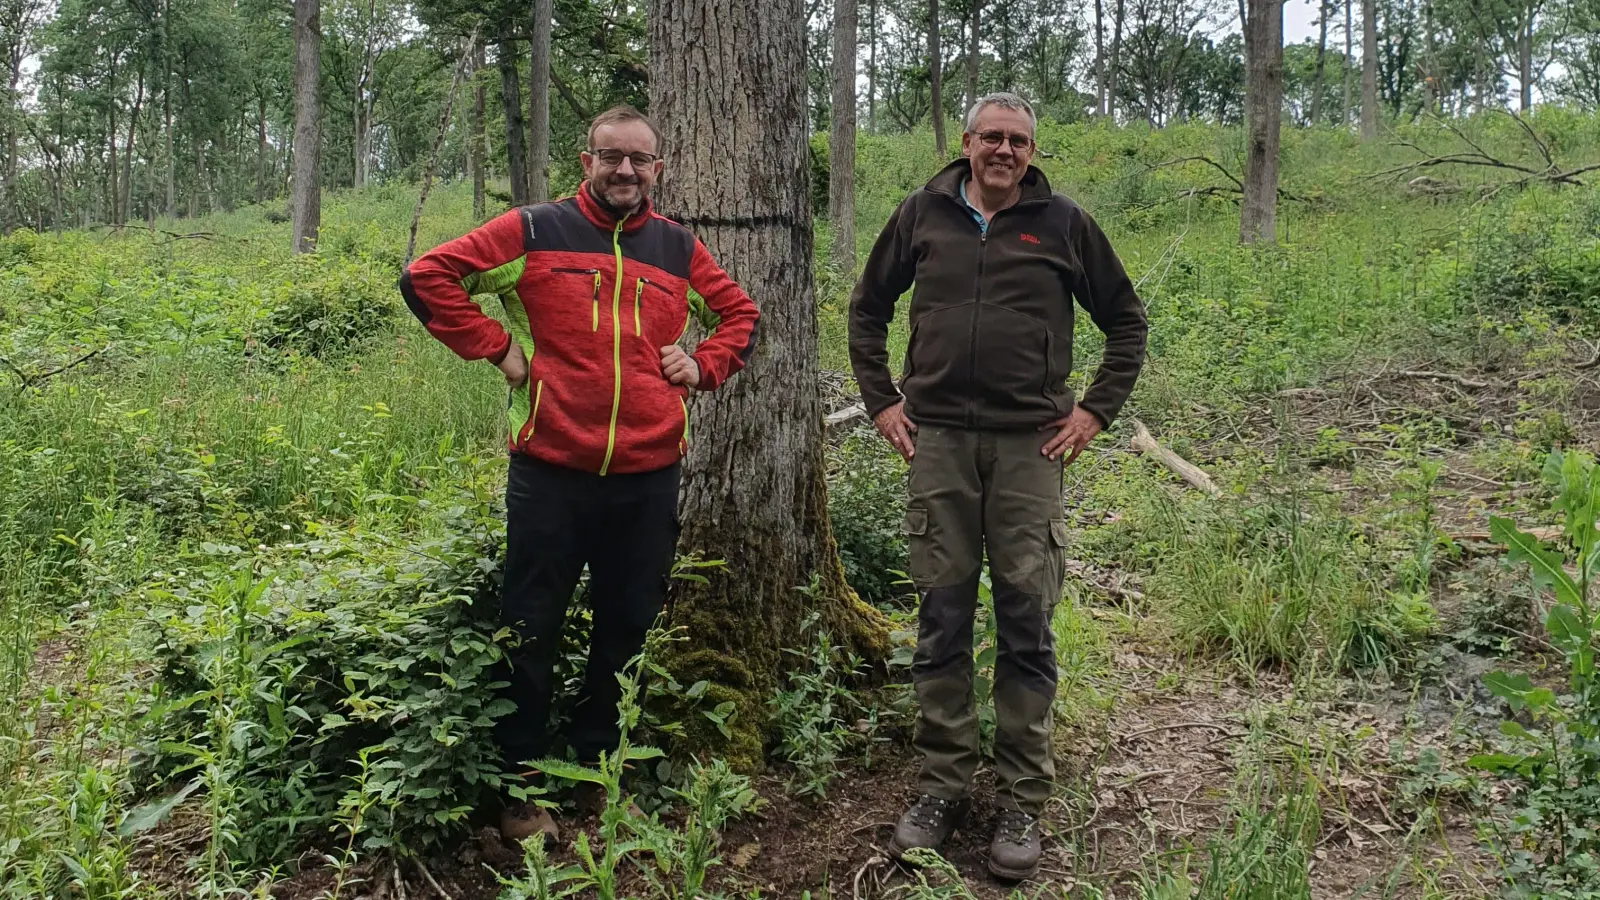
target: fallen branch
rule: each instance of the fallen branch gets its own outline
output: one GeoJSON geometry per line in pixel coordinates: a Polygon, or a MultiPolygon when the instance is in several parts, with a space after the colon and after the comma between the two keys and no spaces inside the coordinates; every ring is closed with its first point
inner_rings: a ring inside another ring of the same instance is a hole
{"type": "Polygon", "coordinates": [[[825,418],[825,433],[832,434],[839,430],[853,425],[857,422],[867,420],[867,415],[864,404],[857,402],[828,414],[825,418]]]}
{"type": "Polygon", "coordinates": [[[1214,483],[1206,472],[1157,442],[1143,423],[1136,419],[1132,421],[1136,432],[1131,442],[1133,449],[1152,458],[1191,485],[1213,496],[1219,496],[1222,492],[1214,483]]]}
{"type": "Polygon", "coordinates": [[[416,861],[417,868],[427,882],[437,893],[442,900],[453,900],[452,896],[444,889],[434,877],[420,857],[416,861]]]}
{"type": "Polygon", "coordinates": [[[101,354],[113,345],[108,344],[83,356],[72,362],[46,372],[29,375],[5,357],[0,356],[0,364],[2,364],[20,379],[20,387],[25,389],[78,366],[101,354]]]}
{"type": "Polygon", "coordinates": [[[1467,378],[1463,376],[1450,373],[1420,370],[1400,370],[1396,374],[1403,377],[1433,379],[1447,381],[1469,388],[1480,389],[1495,387],[1492,383],[1467,378]]]}

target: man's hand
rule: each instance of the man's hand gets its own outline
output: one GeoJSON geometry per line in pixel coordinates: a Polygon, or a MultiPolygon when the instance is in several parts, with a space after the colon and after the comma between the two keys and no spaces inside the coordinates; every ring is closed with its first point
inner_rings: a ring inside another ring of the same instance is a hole
{"type": "Polygon", "coordinates": [[[1042,426],[1039,430],[1060,429],[1043,447],[1041,453],[1052,460],[1059,459],[1069,447],[1070,453],[1062,465],[1070,465],[1088,444],[1102,429],[1101,421],[1094,415],[1081,407],[1075,406],[1069,415],[1042,426]]]}
{"type": "Polygon", "coordinates": [[[509,388],[515,389],[527,382],[529,375],[529,367],[521,346],[516,340],[512,340],[505,356],[497,366],[502,372],[509,388]]]}
{"type": "Polygon", "coordinates": [[[875,415],[873,422],[878,431],[900,454],[906,462],[910,462],[915,453],[914,436],[917,427],[904,413],[905,401],[901,401],[875,415]]]}
{"type": "Polygon", "coordinates": [[[698,386],[700,379],[699,365],[677,344],[660,348],[661,366],[663,374],[670,383],[685,385],[693,390],[698,386]]]}

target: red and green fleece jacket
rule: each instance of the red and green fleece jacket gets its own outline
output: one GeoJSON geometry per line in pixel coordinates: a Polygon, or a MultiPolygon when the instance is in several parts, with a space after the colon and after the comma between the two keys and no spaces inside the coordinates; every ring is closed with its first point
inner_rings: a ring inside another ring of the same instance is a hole
{"type": "Polygon", "coordinates": [[[435,338],[466,360],[502,361],[514,338],[529,359],[530,378],[512,392],[509,404],[511,449],[560,466],[603,474],[654,471],[675,463],[688,449],[687,388],[669,383],[661,371],[660,348],[677,343],[689,321],[688,290],[695,290],[721,321],[691,355],[700,368],[699,390],[714,390],[747,363],[756,340],[757,308],[688,229],[654,212],[648,203],[619,222],[596,202],[585,185],[573,198],[518,208],[419,257],[403,274],[399,287],[409,308],[435,338]],[[476,305],[474,295],[498,295],[506,311],[510,332],[476,305]]]}

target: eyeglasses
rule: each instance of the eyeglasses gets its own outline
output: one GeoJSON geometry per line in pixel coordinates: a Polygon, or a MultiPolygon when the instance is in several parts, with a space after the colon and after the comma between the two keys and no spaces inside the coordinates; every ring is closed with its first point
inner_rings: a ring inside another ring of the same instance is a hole
{"type": "Polygon", "coordinates": [[[613,168],[620,166],[624,158],[627,158],[635,169],[645,169],[663,157],[657,155],[644,152],[625,153],[620,150],[609,148],[596,148],[588,151],[594,156],[605,166],[613,168]]]}
{"type": "Polygon", "coordinates": [[[1028,136],[1017,134],[1007,134],[1001,131],[985,131],[974,134],[984,146],[992,149],[997,148],[1004,142],[1008,141],[1013,151],[1020,152],[1028,150],[1033,145],[1033,139],[1028,136]]]}

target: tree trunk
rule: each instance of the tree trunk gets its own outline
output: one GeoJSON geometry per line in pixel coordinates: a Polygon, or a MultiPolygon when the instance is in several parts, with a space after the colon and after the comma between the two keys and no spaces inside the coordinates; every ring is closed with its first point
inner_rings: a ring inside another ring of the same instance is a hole
{"type": "Polygon", "coordinates": [[[519,77],[513,40],[508,36],[503,36],[497,52],[497,63],[501,77],[501,97],[504,114],[507,145],[508,173],[513,204],[517,206],[527,205],[529,201],[527,190],[527,158],[524,140],[526,133],[522,110],[519,77]]]}
{"type": "Polygon", "coordinates": [[[470,129],[469,163],[473,188],[473,219],[474,225],[484,222],[486,217],[485,190],[486,139],[485,128],[485,90],[479,75],[485,64],[485,57],[481,46],[476,46],[473,52],[472,68],[473,88],[473,102],[470,129]]]}
{"type": "Polygon", "coordinates": [[[1105,51],[1104,18],[1104,0],[1095,0],[1094,8],[1096,89],[1096,114],[1103,118],[1107,113],[1106,101],[1107,95],[1107,69],[1108,63],[1105,51]]]}
{"type": "Polygon", "coordinates": [[[981,60],[981,20],[982,0],[971,0],[971,5],[969,39],[966,74],[966,96],[965,109],[969,110],[976,104],[978,97],[981,60]]]}
{"type": "Polygon", "coordinates": [[[1341,119],[1341,125],[1348,125],[1353,102],[1353,0],[1344,0],[1344,10],[1345,14],[1344,31],[1345,37],[1343,71],[1343,103],[1341,119]]]}
{"type": "Polygon", "coordinates": [[[839,274],[848,279],[853,277],[855,269],[854,184],[856,126],[856,74],[857,0],[835,0],[833,27],[833,85],[831,106],[829,215],[832,227],[832,261],[839,274]]]}
{"type": "Polygon", "coordinates": [[[733,738],[725,743],[712,729],[700,733],[735,765],[752,769],[761,759],[765,701],[793,664],[783,649],[802,646],[801,623],[814,610],[835,641],[875,663],[887,653],[887,623],[846,586],[828,520],[817,363],[803,46],[805,22],[802,0],[682,0],[657,6],[651,21],[650,104],[674,156],[659,185],[662,210],[692,228],[762,309],[761,337],[747,369],[715,393],[697,395],[681,502],[681,548],[731,562],[705,586],[680,585],[673,623],[687,626],[688,638],[667,662],[685,684],[708,680],[707,703],[734,701],[733,738]]]}
{"type": "Polygon", "coordinates": [[[1320,5],[1319,24],[1319,37],[1315,65],[1309,119],[1309,125],[1314,126],[1320,123],[1322,116],[1325,75],[1325,64],[1328,29],[1328,18],[1332,10],[1329,0],[1322,0],[1320,5]]]}
{"type": "Polygon", "coordinates": [[[257,148],[256,171],[255,202],[262,203],[266,200],[267,160],[268,143],[267,138],[267,99],[264,93],[258,96],[257,121],[257,148]]]}
{"type": "Polygon", "coordinates": [[[1116,0],[1113,34],[1108,78],[1107,117],[1115,121],[1121,58],[1122,35],[1125,18],[1125,0],[1116,0]]]}
{"type": "Polygon", "coordinates": [[[880,0],[869,0],[870,16],[870,36],[868,74],[868,99],[869,109],[868,132],[875,135],[877,131],[877,52],[879,32],[878,8],[880,0]]]}
{"type": "Polygon", "coordinates": [[[538,203],[549,199],[548,169],[550,154],[550,68],[553,4],[552,0],[532,0],[529,102],[528,106],[530,135],[528,155],[528,202],[538,203]]]}
{"type": "Polygon", "coordinates": [[[1533,66],[1532,61],[1532,45],[1533,15],[1529,11],[1524,25],[1519,31],[1517,43],[1519,74],[1521,85],[1520,97],[1521,111],[1525,113],[1531,110],[1533,104],[1532,97],[1533,66]]]}
{"type": "Polygon", "coordinates": [[[1363,16],[1363,57],[1362,61],[1361,135],[1365,141],[1377,137],[1377,22],[1377,0],[1362,0],[1363,16]]]}
{"type": "Polygon", "coordinates": [[[1282,0],[1249,0],[1248,16],[1244,26],[1247,74],[1246,100],[1247,138],[1241,218],[1241,243],[1272,243],[1275,239],[1278,156],[1283,85],[1283,49],[1282,0]]]}
{"type": "Polygon", "coordinates": [[[294,33],[295,55],[294,78],[295,115],[293,192],[292,197],[292,246],[295,253],[314,252],[320,227],[320,194],[319,169],[321,136],[320,125],[320,0],[294,0],[294,33]]]}
{"type": "Polygon", "coordinates": [[[142,66],[137,76],[136,97],[129,119],[123,157],[123,174],[121,186],[122,193],[119,203],[123,218],[119,223],[129,218],[133,196],[132,184],[133,176],[133,159],[135,148],[137,128],[144,98],[144,73],[142,66]]]}
{"type": "Polygon", "coordinates": [[[942,159],[946,158],[947,150],[941,92],[942,70],[942,61],[940,45],[939,9],[938,0],[928,0],[928,47],[930,86],[930,105],[933,130],[937,155],[942,159]]]}

